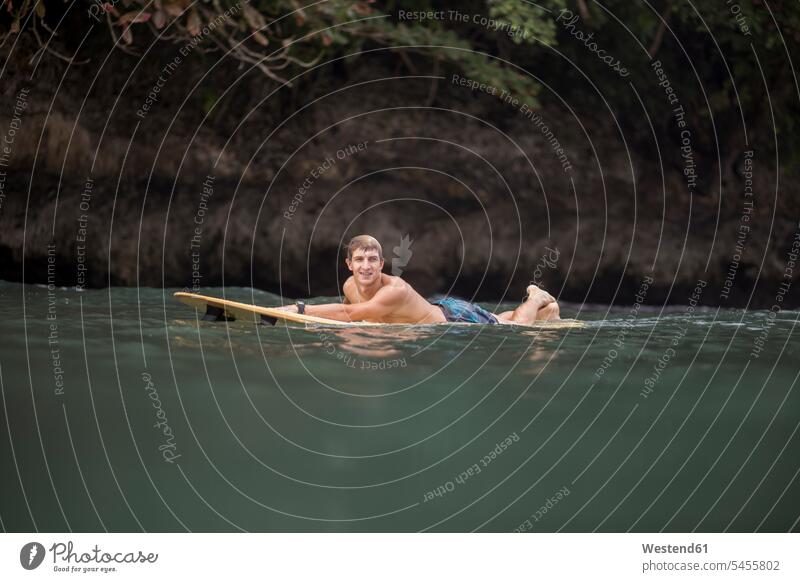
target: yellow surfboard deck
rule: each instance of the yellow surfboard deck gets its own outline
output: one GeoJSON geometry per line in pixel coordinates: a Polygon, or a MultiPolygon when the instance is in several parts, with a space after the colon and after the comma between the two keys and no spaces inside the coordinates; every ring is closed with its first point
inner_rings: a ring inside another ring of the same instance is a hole
{"type": "Polygon", "coordinates": [[[275,308],[265,307],[191,293],[177,292],[173,295],[181,302],[198,310],[205,313],[215,320],[233,319],[249,321],[271,323],[267,318],[297,323],[324,325],[349,326],[374,326],[383,324],[366,322],[346,322],[325,318],[295,313],[275,308]],[[220,308],[223,312],[215,311],[220,308]]]}
{"type": "MultiPolygon", "coordinates": [[[[204,314],[202,319],[214,321],[238,320],[251,321],[255,323],[265,323],[274,324],[278,321],[306,324],[352,327],[379,326],[410,326],[415,324],[387,324],[361,321],[347,322],[286,311],[277,308],[265,307],[229,300],[185,292],[175,292],[174,297],[184,304],[191,307],[204,314]]],[[[567,320],[561,320],[544,322],[530,326],[518,326],[522,327],[535,327],[562,328],[583,327],[583,322],[576,320],[567,320]]],[[[455,325],[452,322],[432,325],[455,325]]],[[[477,325],[479,324],[459,323],[457,325],[477,325]]]]}

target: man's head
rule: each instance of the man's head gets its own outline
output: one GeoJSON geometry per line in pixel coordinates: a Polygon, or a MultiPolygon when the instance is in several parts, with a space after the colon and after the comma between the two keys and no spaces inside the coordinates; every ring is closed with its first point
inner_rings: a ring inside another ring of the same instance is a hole
{"type": "Polygon", "coordinates": [[[346,264],[355,277],[357,283],[361,285],[369,285],[379,278],[384,264],[381,244],[374,237],[367,235],[360,235],[352,238],[347,246],[347,255],[346,264]]]}

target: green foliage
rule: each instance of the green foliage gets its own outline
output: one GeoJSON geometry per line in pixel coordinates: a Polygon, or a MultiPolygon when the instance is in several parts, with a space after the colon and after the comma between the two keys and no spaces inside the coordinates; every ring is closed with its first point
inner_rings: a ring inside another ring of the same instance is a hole
{"type": "Polygon", "coordinates": [[[507,22],[512,26],[524,30],[528,34],[512,36],[513,42],[520,44],[524,42],[533,43],[537,41],[547,44],[555,44],[556,29],[554,21],[548,16],[547,8],[555,12],[566,6],[566,0],[553,0],[535,3],[524,0],[489,0],[488,4],[489,10],[489,15],[493,18],[507,22]]]}
{"type": "MultiPolygon", "coordinates": [[[[540,86],[529,77],[497,57],[496,45],[552,43],[555,37],[554,26],[546,11],[525,0],[472,0],[457,4],[425,0],[376,2],[372,0],[329,0],[304,9],[300,0],[204,0],[194,3],[190,0],[120,0],[102,3],[98,0],[77,14],[89,25],[106,26],[121,50],[137,55],[137,44],[149,43],[153,35],[163,34],[170,42],[230,51],[232,57],[254,66],[276,81],[285,82],[301,68],[371,45],[407,47],[396,51],[417,52],[416,60],[431,66],[450,66],[461,70],[464,75],[513,92],[533,105],[540,86]],[[496,27],[455,21],[397,22],[397,10],[454,10],[492,20],[496,27]],[[497,28],[497,24],[525,31],[524,35],[510,36],[507,30],[497,28]]],[[[2,0],[4,6],[13,13],[15,26],[7,34],[18,34],[18,24],[34,6],[34,0],[23,0],[12,8],[12,0],[2,0]]],[[[545,0],[538,5],[551,8],[562,6],[565,0],[545,0]]]]}
{"type": "Polygon", "coordinates": [[[198,96],[201,102],[203,113],[207,115],[217,104],[219,96],[216,90],[205,86],[198,90],[198,96]]]}
{"type": "Polygon", "coordinates": [[[503,62],[494,56],[475,48],[453,30],[417,24],[407,25],[403,23],[393,24],[387,20],[378,25],[384,32],[382,39],[393,47],[410,47],[398,50],[414,50],[429,59],[436,59],[457,69],[464,76],[508,91],[526,100],[531,105],[535,103],[535,98],[540,88],[534,80],[516,67],[503,62]]]}
{"type": "MultiPolygon", "coordinates": [[[[763,151],[774,147],[770,103],[776,116],[776,128],[783,161],[792,156],[794,164],[800,162],[800,121],[798,96],[789,58],[800,53],[800,6],[795,2],[771,0],[768,7],[760,0],[726,2],[699,0],[689,3],[666,0],[645,3],[626,0],[604,0],[602,6],[588,1],[576,27],[594,35],[593,39],[609,53],[623,59],[631,72],[630,80],[654,117],[655,127],[661,138],[675,138],[674,122],[650,66],[651,59],[660,61],[694,128],[694,146],[710,160],[715,158],[718,145],[726,156],[745,147],[742,120],[744,115],[751,147],[756,140],[763,151]]],[[[629,85],[614,75],[578,41],[564,30],[558,30],[558,48],[596,83],[615,111],[641,112],[641,105],[629,85]]],[[[598,96],[593,91],[581,91],[586,85],[581,73],[565,66],[562,75],[556,79],[557,90],[569,94],[586,108],[597,105],[598,96]]],[[[622,122],[629,121],[629,137],[639,132],[642,140],[652,140],[647,124],[633,122],[641,119],[639,114],[621,115],[622,122]]],[[[570,1],[567,9],[578,15],[580,2],[570,1]]]]}
{"type": "MultiPolygon", "coordinates": [[[[640,111],[638,97],[629,89],[632,82],[652,112],[664,105],[663,92],[654,81],[649,53],[662,62],[681,101],[699,128],[713,114],[718,136],[707,127],[698,130],[710,142],[716,137],[723,142],[739,139],[742,116],[770,142],[770,103],[776,116],[778,137],[800,163],[800,110],[790,55],[800,64],[800,6],[796,0],[738,0],[729,3],[716,0],[631,2],[627,0],[536,0],[329,0],[304,9],[302,0],[117,0],[104,3],[108,13],[93,19],[88,12],[101,10],[99,0],[74,13],[87,25],[106,26],[120,48],[131,53],[163,32],[167,42],[187,43],[214,50],[230,51],[231,56],[255,67],[277,82],[284,82],[305,67],[365,48],[387,47],[381,55],[395,53],[412,69],[408,54],[413,53],[414,67],[426,72],[456,70],[464,76],[505,90],[534,107],[541,86],[526,70],[536,74],[573,105],[586,111],[598,108],[599,95],[585,80],[590,78],[617,112],[640,111]],[[588,46],[556,20],[563,8],[580,17],[575,26],[586,33],[608,54],[625,63],[631,77],[622,80],[588,46]],[[432,18],[423,22],[399,18],[399,11],[456,11],[470,18],[432,18]]],[[[0,0],[0,44],[8,35],[33,33],[44,50],[51,50],[43,33],[58,15],[45,14],[44,3],[32,0],[0,0]]],[[[666,134],[671,122],[668,116],[656,116],[656,130],[666,134]]],[[[650,128],[638,123],[645,140],[650,128]]]]}

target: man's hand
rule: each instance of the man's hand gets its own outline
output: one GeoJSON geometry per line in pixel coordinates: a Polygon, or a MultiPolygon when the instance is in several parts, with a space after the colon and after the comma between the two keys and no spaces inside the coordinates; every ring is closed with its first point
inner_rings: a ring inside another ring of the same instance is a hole
{"type": "Polygon", "coordinates": [[[298,310],[296,305],[288,305],[280,307],[274,308],[279,310],[286,311],[293,313],[298,313],[298,310]]]}

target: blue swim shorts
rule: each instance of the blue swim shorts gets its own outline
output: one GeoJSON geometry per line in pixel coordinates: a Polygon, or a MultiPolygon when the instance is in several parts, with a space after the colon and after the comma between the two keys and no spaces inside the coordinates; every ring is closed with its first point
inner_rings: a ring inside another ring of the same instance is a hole
{"type": "Polygon", "coordinates": [[[499,323],[497,317],[483,308],[475,304],[465,300],[449,297],[438,297],[430,300],[430,303],[441,308],[448,322],[480,323],[485,324],[495,324],[499,323]]]}

